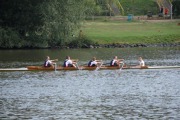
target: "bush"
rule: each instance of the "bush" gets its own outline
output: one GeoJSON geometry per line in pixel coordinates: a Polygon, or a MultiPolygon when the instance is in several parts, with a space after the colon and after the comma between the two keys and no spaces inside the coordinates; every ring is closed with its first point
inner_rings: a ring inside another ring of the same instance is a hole
{"type": "Polygon", "coordinates": [[[14,29],[8,28],[1,28],[0,26],[0,48],[7,48],[5,49],[12,48],[41,48],[48,47],[47,42],[47,40],[45,40],[44,36],[40,36],[35,34],[34,32],[30,32],[27,36],[21,36],[20,38],[20,34],[16,31],[12,30],[14,29]]]}
{"type": "Polygon", "coordinates": [[[76,38],[69,43],[68,46],[71,48],[90,48],[91,45],[95,45],[95,43],[91,40],[86,37],[81,38],[77,37],[79,38],[76,38]]]}
{"type": "Polygon", "coordinates": [[[20,48],[22,45],[22,41],[19,36],[18,32],[15,31],[10,28],[6,28],[6,29],[0,27],[0,39],[1,37],[0,44],[0,48],[20,48]]]}
{"type": "Polygon", "coordinates": [[[24,47],[29,48],[45,48],[49,47],[46,38],[45,40],[45,36],[41,35],[36,35],[35,32],[29,32],[28,36],[27,36],[23,39],[25,39],[24,47]]]}

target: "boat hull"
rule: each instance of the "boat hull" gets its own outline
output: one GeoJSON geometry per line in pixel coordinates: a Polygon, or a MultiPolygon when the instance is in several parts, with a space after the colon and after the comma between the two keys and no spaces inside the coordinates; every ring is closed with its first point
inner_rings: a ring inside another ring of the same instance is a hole
{"type": "MultiPolygon", "coordinates": [[[[59,71],[60,70],[95,70],[98,68],[96,67],[80,66],[79,68],[71,67],[64,67],[60,66],[56,67],[56,70],[54,67],[50,67],[36,66],[27,66],[27,69],[30,70],[51,70],[51,71],[55,70],[59,71]]],[[[170,69],[180,68],[180,66],[125,66],[121,69],[170,69]]],[[[120,69],[122,68],[118,66],[101,66],[101,67],[97,69],[102,70],[115,70],[120,69]]]]}
{"type": "Polygon", "coordinates": [[[58,70],[56,71],[61,70],[80,70],[78,68],[72,67],[65,67],[59,66],[55,67],[51,67],[37,66],[27,66],[27,69],[32,71],[35,70],[39,70],[50,71],[54,71],[58,70]]]}
{"type": "MultiPolygon", "coordinates": [[[[121,67],[117,66],[102,66],[99,68],[95,67],[81,66],[79,68],[71,67],[67,67],[57,66],[56,68],[52,67],[35,66],[34,66],[28,66],[25,68],[2,68],[1,67],[0,72],[13,71],[56,71],[71,70],[117,70],[119,69],[120,71],[121,67]]],[[[180,66],[142,66],[144,67],[138,66],[125,66],[121,69],[179,69],[180,67],[180,66]]]]}

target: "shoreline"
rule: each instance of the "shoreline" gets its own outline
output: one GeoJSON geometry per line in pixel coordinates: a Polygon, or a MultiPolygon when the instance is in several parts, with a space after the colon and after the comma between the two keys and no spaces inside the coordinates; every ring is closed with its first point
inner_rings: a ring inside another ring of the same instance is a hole
{"type": "Polygon", "coordinates": [[[0,50],[16,50],[20,49],[18,50],[23,49],[21,50],[25,49],[89,49],[104,48],[138,48],[145,47],[143,48],[148,47],[177,47],[179,46],[180,48],[180,42],[176,43],[166,43],[150,44],[141,43],[133,44],[129,44],[123,43],[121,44],[117,43],[103,44],[87,45],[84,44],[81,48],[80,47],[68,46],[63,46],[47,47],[31,47],[15,48],[0,48],[0,50]]]}
{"type": "Polygon", "coordinates": [[[108,44],[100,45],[102,44],[98,45],[92,46],[94,45],[89,46],[89,48],[129,48],[144,47],[173,47],[180,46],[180,43],[166,43],[152,44],[145,44],[141,43],[133,44],[118,44],[114,43],[112,44],[108,44]]]}

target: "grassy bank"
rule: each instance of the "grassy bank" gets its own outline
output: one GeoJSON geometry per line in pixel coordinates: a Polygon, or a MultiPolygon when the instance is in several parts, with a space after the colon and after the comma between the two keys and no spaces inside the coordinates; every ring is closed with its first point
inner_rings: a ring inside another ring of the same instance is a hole
{"type": "Polygon", "coordinates": [[[124,21],[86,21],[82,29],[84,34],[90,39],[100,44],[110,44],[112,43],[129,44],[143,43],[148,44],[167,43],[175,43],[180,42],[180,26],[178,26],[179,20],[174,21],[166,20],[157,21],[159,20],[153,21],[155,20],[151,21],[130,21],[132,22],[124,21]]]}

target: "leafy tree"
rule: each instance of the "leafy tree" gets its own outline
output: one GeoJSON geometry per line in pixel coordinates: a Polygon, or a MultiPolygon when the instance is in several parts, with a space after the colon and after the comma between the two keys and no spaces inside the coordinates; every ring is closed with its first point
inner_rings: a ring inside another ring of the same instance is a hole
{"type": "MultiPolygon", "coordinates": [[[[96,7],[95,0],[34,0],[0,0],[0,23],[1,31],[0,35],[2,35],[1,38],[8,38],[8,42],[14,43],[13,40],[9,39],[7,36],[8,31],[12,31],[9,33],[17,34],[15,38],[22,41],[21,47],[25,46],[26,47],[40,46],[44,45],[53,46],[58,46],[63,45],[72,40],[72,34],[73,34],[77,31],[86,15],[91,15],[96,13],[100,10],[97,5],[96,7]],[[2,37],[5,33],[7,37],[2,37]],[[10,28],[11,29],[6,29],[6,28],[10,28]]],[[[3,39],[4,42],[1,41],[2,45],[7,41],[7,39],[3,39]]],[[[13,44],[11,44],[10,47],[13,47],[13,44]]]]}
{"type": "Polygon", "coordinates": [[[55,45],[61,46],[67,43],[71,40],[72,40],[72,35],[77,31],[81,24],[81,21],[85,18],[86,14],[92,14],[94,9],[89,6],[95,6],[94,2],[91,1],[93,0],[48,0],[42,4],[41,9],[44,19],[44,25],[42,28],[43,32],[47,35],[47,39],[50,46],[57,46],[55,45]]]}
{"type": "Polygon", "coordinates": [[[93,15],[99,15],[102,10],[102,9],[96,2],[96,0],[88,0],[84,1],[84,9],[86,16],[93,15]]]}
{"type": "Polygon", "coordinates": [[[42,17],[39,10],[38,5],[42,3],[43,0],[35,0],[37,1],[31,0],[0,0],[0,26],[5,27],[10,27],[16,30],[23,36],[24,35],[25,37],[26,33],[26,32],[35,30],[37,27],[38,26],[42,25],[42,17]]]}
{"type": "Polygon", "coordinates": [[[179,16],[180,18],[180,1],[176,0],[178,1],[174,1],[172,2],[173,6],[173,14],[176,18],[177,17],[179,16]]]}
{"type": "Polygon", "coordinates": [[[112,13],[114,13],[113,7],[114,9],[114,7],[118,9],[118,11],[120,11],[123,16],[124,14],[124,10],[119,0],[97,0],[97,2],[101,7],[102,5],[102,9],[107,12],[108,9],[108,13],[111,17],[112,15],[112,13]]]}
{"type": "Polygon", "coordinates": [[[22,41],[18,35],[18,33],[17,32],[12,30],[11,28],[7,28],[5,29],[0,27],[0,39],[1,37],[0,43],[0,47],[3,48],[15,48],[13,47],[20,48],[21,46],[23,41],[22,41]]]}
{"type": "Polygon", "coordinates": [[[39,8],[39,5],[44,1],[42,0],[35,0],[37,1],[31,0],[0,0],[0,28],[1,28],[0,32],[1,42],[0,47],[11,48],[30,47],[34,46],[34,45],[42,40],[42,38],[40,38],[39,40],[35,39],[37,40],[29,39],[36,33],[34,32],[38,27],[43,25],[43,21],[41,12],[39,8]]]}
{"type": "Polygon", "coordinates": [[[140,15],[146,15],[148,11],[150,11],[154,13],[155,14],[157,14],[159,11],[158,5],[157,5],[156,1],[150,0],[120,0],[125,12],[125,15],[129,14],[140,15]]]}

